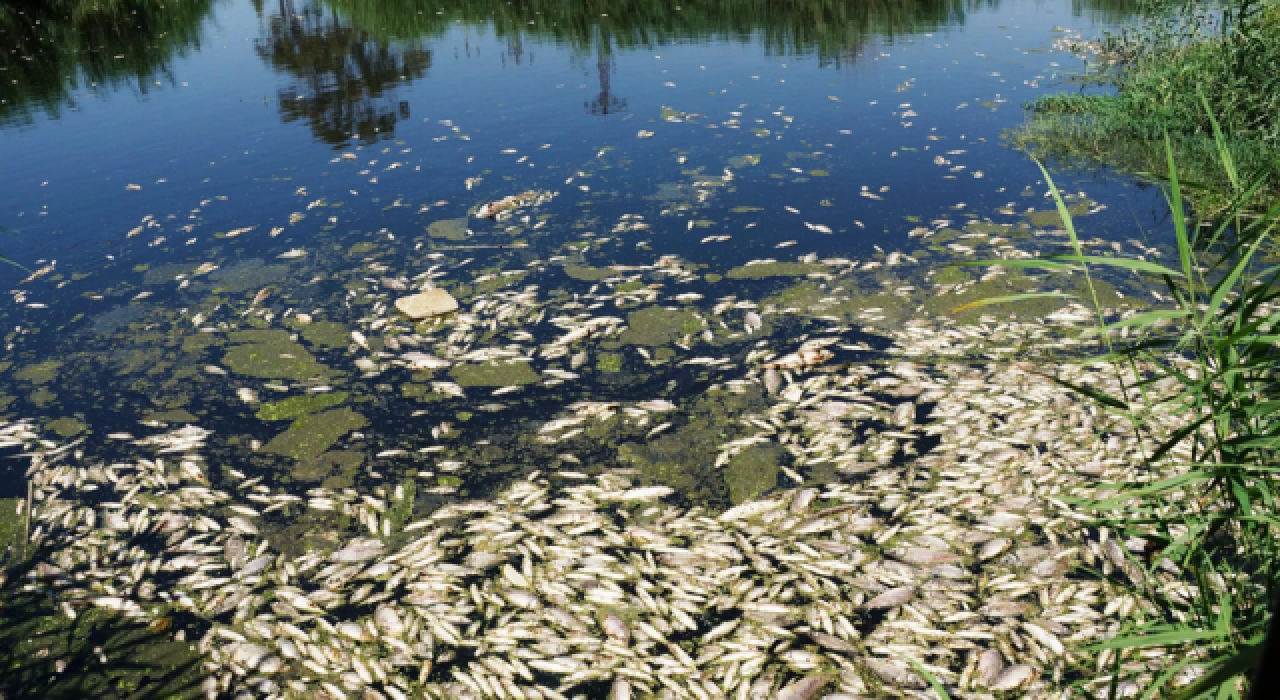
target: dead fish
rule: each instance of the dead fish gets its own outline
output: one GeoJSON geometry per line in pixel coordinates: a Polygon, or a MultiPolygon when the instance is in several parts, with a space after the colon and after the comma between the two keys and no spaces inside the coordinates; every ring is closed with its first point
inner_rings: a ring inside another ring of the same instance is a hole
{"type": "Polygon", "coordinates": [[[632,696],[630,683],[628,679],[622,676],[616,676],[613,682],[610,691],[609,700],[630,700],[632,696]]]}
{"type": "Polygon", "coordinates": [[[19,282],[19,285],[25,284],[53,271],[55,268],[55,264],[49,264],[38,269],[30,275],[19,282]]]}
{"type": "Polygon", "coordinates": [[[978,681],[982,686],[991,686],[1000,674],[1004,666],[1002,657],[999,651],[993,649],[989,649],[979,654],[976,673],[978,681]]]}
{"type": "Polygon", "coordinates": [[[271,292],[271,288],[267,287],[263,287],[254,297],[250,305],[252,307],[259,304],[270,296],[271,292]]]}
{"type": "Polygon", "coordinates": [[[509,196],[501,199],[488,202],[483,205],[476,211],[475,216],[481,218],[493,218],[500,213],[506,210],[519,206],[519,202],[527,198],[537,197],[537,193],[533,191],[528,191],[517,195],[509,196]]]}
{"type": "Polygon", "coordinates": [[[765,387],[769,394],[776,394],[781,387],[782,381],[782,377],[776,369],[770,368],[763,373],[763,382],[765,387]]]}
{"type": "Polygon", "coordinates": [[[277,258],[284,259],[295,259],[305,257],[308,253],[303,249],[295,248],[278,255],[277,258]]]}
{"type": "Polygon", "coordinates": [[[995,538],[984,543],[979,552],[979,559],[984,560],[990,559],[1000,555],[1008,549],[1011,543],[1008,539],[1000,538],[995,538]]]}
{"type": "Polygon", "coordinates": [[[814,349],[802,350],[763,364],[760,366],[766,369],[796,369],[823,364],[835,356],[832,352],[825,349],[818,348],[814,349]]]}
{"type": "Polygon", "coordinates": [[[883,681],[890,684],[912,688],[921,688],[925,686],[924,682],[913,673],[899,664],[881,659],[867,658],[863,662],[872,673],[883,681]]]}
{"type": "Polygon", "coordinates": [[[825,674],[820,674],[807,677],[792,683],[780,689],[776,696],[776,700],[809,700],[816,696],[818,692],[832,680],[832,676],[825,674]]]}
{"type": "Polygon", "coordinates": [[[1013,690],[1029,684],[1039,675],[1037,670],[1025,663],[1004,668],[989,686],[993,690],[1001,691],[1008,690],[1013,690]]]}
{"type": "Polygon", "coordinates": [[[603,619],[602,626],[606,634],[611,640],[615,641],[624,646],[629,643],[630,632],[626,623],[617,615],[613,613],[607,613],[603,619]]]}
{"type": "Polygon", "coordinates": [[[237,396],[240,400],[246,403],[253,403],[258,401],[258,397],[257,393],[254,389],[246,387],[241,387],[236,390],[237,396]]]}
{"type": "Polygon", "coordinates": [[[915,592],[915,588],[910,586],[904,586],[887,590],[868,601],[863,606],[868,609],[875,609],[897,607],[911,600],[914,596],[915,592]]]}

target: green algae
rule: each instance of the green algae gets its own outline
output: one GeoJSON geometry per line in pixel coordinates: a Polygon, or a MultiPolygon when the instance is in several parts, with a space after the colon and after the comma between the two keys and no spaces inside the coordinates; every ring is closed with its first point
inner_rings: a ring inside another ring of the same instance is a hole
{"type": "Polygon", "coordinates": [[[301,381],[317,377],[324,378],[329,376],[331,370],[314,359],[305,347],[293,341],[286,330],[247,330],[230,333],[231,341],[243,343],[229,347],[222,360],[233,373],[252,377],[301,381]]]}
{"type": "Polygon", "coordinates": [[[361,242],[351,245],[347,250],[347,254],[351,256],[363,255],[376,250],[377,246],[371,242],[361,242]]]}
{"type": "Polygon", "coordinates": [[[332,476],[336,473],[340,476],[351,472],[359,468],[364,461],[364,455],[356,451],[335,450],[323,453],[314,458],[298,462],[290,472],[291,476],[300,481],[314,482],[323,480],[332,476]]]}
{"type": "Polygon", "coordinates": [[[338,348],[344,348],[352,341],[348,327],[341,323],[330,321],[318,321],[306,325],[300,326],[299,331],[303,339],[312,345],[327,349],[338,348]]]}
{"type": "Polygon", "coordinates": [[[455,241],[461,241],[468,238],[467,225],[469,221],[467,217],[439,220],[432,223],[427,227],[427,233],[431,238],[455,241]]]}
{"type": "Polygon", "coordinates": [[[595,366],[598,371],[607,372],[617,372],[621,371],[623,364],[623,355],[616,353],[599,353],[596,358],[596,362],[595,366]]]}
{"type": "Polygon", "coordinates": [[[43,407],[54,402],[57,398],[56,394],[40,387],[29,395],[28,400],[37,407],[43,407]]]}
{"type": "Polygon", "coordinates": [[[349,395],[345,392],[334,392],[305,395],[287,398],[280,401],[263,404],[255,414],[260,420],[269,421],[290,420],[341,404],[349,395]]]}
{"type": "Polygon", "coordinates": [[[599,281],[610,277],[617,276],[618,273],[608,268],[600,268],[583,265],[571,264],[567,264],[564,268],[565,272],[570,278],[581,281],[599,281]]]}
{"type": "MultiPolygon", "coordinates": [[[[1042,210],[1027,212],[1024,216],[1031,225],[1040,228],[1065,228],[1064,224],[1058,210],[1054,209],[1042,210]]],[[[1073,218],[1087,216],[1091,207],[1091,201],[1086,198],[1067,206],[1068,214],[1073,218]]]]}
{"type": "Polygon", "coordinates": [[[732,504],[737,505],[766,493],[776,487],[781,464],[787,453],[781,446],[771,446],[751,446],[731,458],[724,467],[723,476],[729,491],[729,499],[732,504]]]}
{"type": "Polygon", "coordinates": [[[186,410],[179,408],[174,408],[169,410],[147,414],[146,418],[150,420],[155,420],[167,423],[195,423],[199,421],[198,417],[186,410]]]}
{"type": "Polygon", "coordinates": [[[525,362],[508,362],[504,363],[477,363],[459,364],[452,369],[449,374],[457,383],[465,387],[497,387],[529,384],[539,381],[539,375],[525,362]]]}
{"type": "Polygon", "coordinates": [[[628,327],[619,337],[620,343],[630,345],[658,346],[670,344],[685,335],[701,330],[702,326],[698,317],[693,311],[684,309],[668,309],[658,306],[651,306],[628,313],[628,327]]]}
{"type": "Polygon", "coordinates": [[[959,267],[943,267],[933,276],[933,283],[941,285],[956,285],[972,280],[971,276],[959,267]]]}
{"type": "Polygon", "coordinates": [[[58,369],[63,365],[60,361],[51,360],[29,365],[14,371],[13,378],[35,384],[45,384],[56,378],[58,369]]]}
{"type": "Polygon", "coordinates": [[[638,469],[646,481],[670,486],[692,501],[708,504],[723,504],[729,500],[729,486],[720,470],[713,466],[721,443],[742,435],[742,416],[747,413],[762,411],[766,405],[762,391],[756,387],[741,394],[720,390],[708,391],[687,407],[687,422],[655,438],[642,441],[626,441],[619,445],[617,454],[620,461],[638,469]]]}
{"type": "Polygon", "coordinates": [[[64,438],[69,438],[79,434],[89,427],[84,422],[72,417],[62,417],[49,422],[45,424],[45,429],[51,431],[64,438]]]}
{"type": "Polygon", "coordinates": [[[823,265],[794,262],[775,262],[743,266],[732,268],[726,273],[726,277],[733,279],[761,279],[773,277],[787,277],[804,276],[814,272],[825,270],[823,265]]]}
{"type": "Polygon", "coordinates": [[[347,433],[365,427],[369,423],[365,417],[346,407],[300,417],[285,431],[275,437],[261,448],[261,452],[289,457],[298,460],[312,460],[322,454],[347,433]]]}
{"type": "Polygon", "coordinates": [[[182,341],[181,348],[182,352],[187,353],[199,353],[210,347],[218,344],[218,339],[211,333],[196,333],[184,337],[182,341]]]}

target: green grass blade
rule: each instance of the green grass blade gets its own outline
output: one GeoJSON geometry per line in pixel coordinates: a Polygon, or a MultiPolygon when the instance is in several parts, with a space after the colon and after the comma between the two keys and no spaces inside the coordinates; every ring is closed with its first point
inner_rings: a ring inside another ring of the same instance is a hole
{"type": "Polygon", "coordinates": [[[1182,273],[1152,262],[1131,258],[1068,254],[1046,256],[1051,260],[1069,260],[1082,263],[1090,263],[1142,272],[1179,277],[1183,277],[1182,273]]]}
{"type": "Polygon", "coordinates": [[[1029,299],[1050,298],[1057,298],[1076,299],[1075,295],[1059,292],[1033,292],[980,299],[962,305],[951,310],[951,312],[955,313],[975,308],[997,304],[1021,301],[1029,299]]]}
{"type": "Polygon", "coordinates": [[[1128,410],[1127,403],[1087,386],[1076,384],[1072,382],[1048,375],[1040,374],[1045,378],[1064,387],[1071,389],[1076,392],[1087,396],[1098,402],[1110,407],[1123,410],[1128,410]]]}
{"type": "Polygon", "coordinates": [[[936,677],[913,658],[894,652],[894,655],[910,664],[914,670],[926,679],[931,685],[941,700],[951,700],[950,696],[943,685],[938,681],[936,677]]]}
{"type": "Polygon", "coordinates": [[[993,266],[1019,268],[1026,268],[1068,271],[1079,269],[1078,267],[1057,262],[1043,258],[1032,258],[1030,259],[997,259],[973,261],[961,261],[949,263],[942,267],[962,266],[966,267],[979,266],[993,266]]]}
{"type": "Polygon", "coordinates": [[[1197,91],[1201,102],[1204,107],[1212,128],[1213,135],[1219,158],[1227,174],[1233,190],[1239,191],[1240,187],[1240,181],[1235,163],[1223,131],[1201,88],[1197,85],[1197,91]]]}

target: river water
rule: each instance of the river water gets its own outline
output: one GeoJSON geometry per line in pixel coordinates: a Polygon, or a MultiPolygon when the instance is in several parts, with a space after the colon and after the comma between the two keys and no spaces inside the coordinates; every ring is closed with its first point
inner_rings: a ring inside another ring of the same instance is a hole
{"type": "MultiPolygon", "coordinates": [[[[870,366],[888,345],[881,331],[918,317],[1028,319],[1057,309],[1056,304],[954,311],[982,296],[1064,286],[1052,278],[983,279],[943,263],[1062,245],[1061,225],[1038,165],[1004,141],[1037,95],[1080,88],[1085,61],[1064,48],[1124,21],[1125,5],[1054,0],[825,2],[454,3],[192,0],[160,4],[138,0],[103,10],[8,6],[0,32],[10,50],[0,62],[1,252],[23,266],[0,268],[10,301],[1,307],[0,405],[8,419],[29,419],[47,438],[101,459],[123,458],[152,437],[190,424],[211,431],[203,447],[215,485],[253,476],[287,492],[397,493],[411,513],[489,494],[545,469],[581,479],[617,469],[646,485],[670,486],[685,503],[721,509],[802,481],[833,477],[772,447],[726,472],[710,465],[792,375],[813,365],[870,366]],[[393,303],[428,286],[448,290],[460,313],[418,324],[397,312],[393,303]],[[493,219],[476,209],[509,196],[519,199],[493,219]]],[[[1160,193],[1108,172],[1054,171],[1083,237],[1143,247],[1165,210],[1160,193]]],[[[285,551],[295,555],[361,523],[278,518],[285,551]]],[[[0,497],[20,499],[26,488],[21,466],[0,466],[0,497]]],[[[1115,280],[1112,301],[1142,291],[1115,280]]],[[[887,464],[913,453],[888,451],[872,460],[887,464]]]]}

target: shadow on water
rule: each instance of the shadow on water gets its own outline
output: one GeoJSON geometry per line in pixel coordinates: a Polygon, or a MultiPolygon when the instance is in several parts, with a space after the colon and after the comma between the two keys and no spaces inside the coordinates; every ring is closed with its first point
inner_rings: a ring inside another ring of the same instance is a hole
{"type": "Polygon", "coordinates": [[[85,577],[88,567],[83,565],[74,571],[56,570],[44,563],[54,557],[58,545],[54,543],[31,549],[22,560],[16,537],[0,570],[0,696],[9,700],[22,698],[61,699],[100,698],[104,700],[146,700],[202,698],[200,658],[189,643],[173,640],[168,634],[174,618],[164,617],[149,626],[100,608],[84,606],[72,620],[52,601],[44,584],[52,580],[54,588],[70,584],[69,577],[85,577]],[[31,585],[43,578],[41,585],[31,585]]]}

